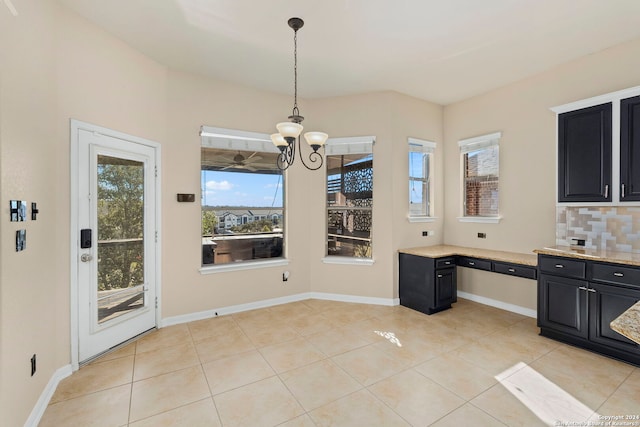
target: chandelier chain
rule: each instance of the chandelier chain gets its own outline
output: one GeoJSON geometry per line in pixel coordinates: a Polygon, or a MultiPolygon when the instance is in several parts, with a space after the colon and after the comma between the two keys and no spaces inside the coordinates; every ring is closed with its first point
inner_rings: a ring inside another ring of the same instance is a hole
{"type": "MultiPolygon", "coordinates": [[[[304,20],[295,17],[288,19],[288,26],[294,30],[294,103],[292,115],[287,118],[296,125],[292,126],[287,123],[279,123],[277,127],[280,133],[271,135],[272,141],[278,148],[280,152],[277,158],[276,164],[279,169],[283,171],[287,169],[294,163],[297,149],[302,155],[301,146],[301,138],[300,134],[303,128],[300,123],[305,119],[300,115],[297,103],[297,79],[298,75],[297,62],[297,31],[304,26],[304,20]]],[[[320,132],[306,132],[305,137],[312,151],[308,157],[310,163],[306,162],[301,154],[300,158],[302,163],[308,170],[316,170],[323,166],[323,155],[317,151],[324,145],[327,138],[327,134],[320,132]]]]}
{"type": "Polygon", "coordinates": [[[297,30],[295,30],[294,33],[294,106],[293,113],[294,115],[299,114],[299,111],[297,105],[297,30]]]}

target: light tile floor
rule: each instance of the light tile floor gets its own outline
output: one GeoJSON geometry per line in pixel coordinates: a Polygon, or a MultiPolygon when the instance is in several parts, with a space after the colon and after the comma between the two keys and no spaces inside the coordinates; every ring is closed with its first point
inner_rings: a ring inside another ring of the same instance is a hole
{"type": "Polygon", "coordinates": [[[533,319],[461,299],[451,310],[428,316],[403,307],[388,307],[317,300],[309,300],[164,328],[148,335],[89,364],[60,383],[39,426],[130,426],[376,426],[519,426],[558,425],[557,421],[589,424],[607,415],[640,416],[640,368],[541,337],[533,319]]]}

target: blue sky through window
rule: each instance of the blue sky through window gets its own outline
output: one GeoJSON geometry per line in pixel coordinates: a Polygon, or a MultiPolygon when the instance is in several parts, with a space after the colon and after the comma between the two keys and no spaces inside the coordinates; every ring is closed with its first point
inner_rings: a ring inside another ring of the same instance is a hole
{"type": "Polygon", "coordinates": [[[201,170],[202,200],[202,206],[232,206],[255,207],[283,207],[282,178],[280,174],[262,174],[251,172],[237,172],[201,170]]]}

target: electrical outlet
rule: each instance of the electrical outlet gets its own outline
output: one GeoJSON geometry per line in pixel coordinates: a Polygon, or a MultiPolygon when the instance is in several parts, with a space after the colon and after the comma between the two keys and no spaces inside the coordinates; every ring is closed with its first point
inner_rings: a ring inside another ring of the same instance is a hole
{"type": "Polygon", "coordinates": [[[429,232],[427,231],[422,231],[422,236],[426,236],[425,237],[429,235],[429,232]]]}
{"type": "Polygon", "coordinates": [[[482,232],[478,232],[477,235],[478,238],[486,238],[486,233],[482,232]]]}
{"type": "Polygon", "coordinates": [[[30,359],[31,365],[31,376],[35,376],[34,375],[36,372],[36,354],[33,354],[32,358],[30,359]]]}

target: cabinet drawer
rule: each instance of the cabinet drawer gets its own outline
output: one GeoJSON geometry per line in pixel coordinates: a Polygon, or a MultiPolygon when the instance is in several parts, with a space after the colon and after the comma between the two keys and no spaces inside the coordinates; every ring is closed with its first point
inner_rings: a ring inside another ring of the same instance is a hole
{"type": "Polygon", "coordinates": [[[436,269],[445,268],[451,267],[456,265],[455,258],[456,257],[446,257],[444,258],[440,258],[436,259],[436,269]]]}
{"type": "Polygon", "coordinates": [[[498,273],[506,274],[520,277],[532,279],[536,279],[537,275],[537,271],[536,268],[527,266],[496,261],[492,264],[494,264],[494,271],[498,273]]]}
{"type": "Polygon", "coordinates": [[[474,258],[470,257],[458,257],[458,265],[460,266],[478,269],[484,270],[491,271],[491,261],[487,260],[474,258]]]}
{"type": "Polygon", "coordinates": [[[586,276],[586,264],[584,261],[576,260],[570,260],[565,258],[540,256],[539,261],[539,267],[541,271],[566,277],[585,278],[586,276]]]}
{"type": "Polygon", "coordinates": [[[592,280],[607,283],[618,284],[632,287],[640,289],[640,269],[631,267],[607,264],[593,263],[592,268],[592,280]]]}

